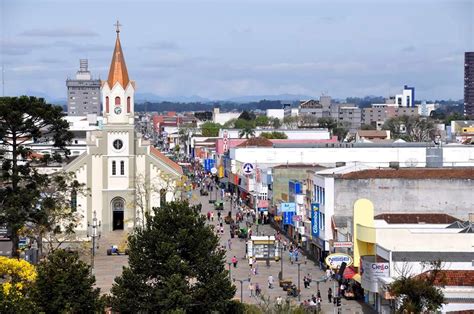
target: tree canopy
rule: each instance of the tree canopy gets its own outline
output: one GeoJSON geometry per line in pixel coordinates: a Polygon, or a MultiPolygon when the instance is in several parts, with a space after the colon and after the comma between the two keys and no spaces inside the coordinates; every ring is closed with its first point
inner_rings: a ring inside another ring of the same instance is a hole
{"type": "Polygon", "coordinates": [[[435,262],[425,263],[428,271],[416,276],[410,274],[406,271],[402,271],[402,275],[390,285],[389,289],[391,294],[398,298],[400,302],[397,310],[401,313],[414,313],[437,312],[446,301],[443,293],[441,289],[435,285],[435,282],[439,282],[442,284],[444,280],[441,275],[442,274],[440,261],[433,261],[435,262]]]}
{"type": "Polygon", "coordinates": [[[208,137],[217,137],[222,126],[220,124],[211,122],[205,122],[205,123],[201,125],[201,132],[203,136],[208,137]]]}
{"type": "Polygon", "coordinates": [[[231,283],[228,277],[228,272],[225,268],[225,253],[219,247],[219,239],[205,223],[205,218],[199,214],[197,210],[186,202],[172,202],[153,209],[154,215],[147,215],[145,227],[137,229],[129,237],[129,267],[125,267],[121,276],[116,278],[112,291],[113,296],[112,303],[114,309],[124,313],[131,312],[152,312],[185,311],[189,313],[199,313],[213,311],[223,311],[230,302],[235,293],[235,288],[231,283]]]}
{"type": "Polygon", "coordinates": [[[1,169],[0,176],[1,181],[0,194],[0,223],[6,223],[11,231],[12,245],[12,256],[19,256],[18,248],[19,242],[18,231],[37,214],[38,210],[36,205],[40,197],[39,187],[43,184],[47,177],[39,174],[31,165],[31,151],[24,145],[29,141],[50,143],[58,150],[53,156],[54,160],[58,161],[69,154],[66,145],[73,137],[72,133],[68,131],[69,125],[63,118],[64,114],[61,107],[56,107],[48,104],[41,98],[23,96],[21,97],[0,97],[0,138],[3,142],[3,152],[0,156],[1,169]]]}
{"type": "Polygon", "coordinates": [[[246,110],[242,112],[238,118],[239,119],[250,121],[252,121],[256,119],[256,115],[252,112],[246,111],[246,110]]]}
{"type": "Polygon", "coordinates": [[[77,252],[70,252],[60,249],[48,255],[47,259],[38,265],[38,276],[34,287],[33,294],[36,305],[43,311],[47,313],[95,313],[101,309],[102,305],[100,298],[100,289],[93,287],[95,283],[95,277],[90,274],[90,266],[80,260],[77,252]]]}
{"type": "Polygon", "coordinates": [[[401,116],[388,119],[384,124],[383,127],[384,130],[389,130],[394,138],[399,138],[409,142],[426,142],[434,139],[436,131],[435,127],[432,121],[427,118],[423,118],[410,116],[401,116]]]}
{"type": "Polygon", "coordinates": [[[263,137],[269,139],[286,139],[289,137],[285,134],[287,133],[277,131],[273,131],[271,132],[264,132],[260,133],[260,137],[263,137]]]}

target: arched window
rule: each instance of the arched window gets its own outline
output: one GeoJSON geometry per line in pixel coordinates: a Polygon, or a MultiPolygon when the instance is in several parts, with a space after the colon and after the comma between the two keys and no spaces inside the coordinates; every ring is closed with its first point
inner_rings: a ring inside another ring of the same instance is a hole
{"type": "Polygon", "coordinates": [[[124,161],[121,161],[120,164],[120,174],[123,175],[124,175],[125,170],[124,161]]]}
{"type": "Polygon", "coordinates": [[[116,161],[112,161],[112,175],[116,175],[116,161]]]}
{"type": "Polygon", "coordinates": [[[106,105],[105,103],[106,107],[106,113],[109,113],[109,98],[110,97],[106,96],[106,105]]]}
{"type": "Polygon", "coordinates": [[[124,200],[121,198],[114,198],[112,201],[112,210],[115,211],[124,211],[124,200]]]}
{"type": "Polygon", "coordinates": [[[115,99],[115,106],[120,106],[121,102],[120,97],[117,96],[115,99]]]}
{"type": "Polygon", "coordinates": [[[131,107],[131,98],[129,97],[127,97],[127,113],[130,113],[131,107]]]}

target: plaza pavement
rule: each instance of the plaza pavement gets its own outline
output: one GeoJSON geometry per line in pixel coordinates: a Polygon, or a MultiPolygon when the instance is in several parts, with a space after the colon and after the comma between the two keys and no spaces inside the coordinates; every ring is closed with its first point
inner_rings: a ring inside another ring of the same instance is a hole
{"type": "MultiPolygon", "coordinates": [[[[256,275],[252,274],[245,256],[245,240],[234,237],[231,241],[231,249],[227,251],[226,257],[227,267],[230,266],[231,278],[242,279],[250,278],[253,284],[258,283],[264,296],[274,302],[279,295],[285,300],[288,296],[278,284],[278,277],[281,267],[281,263],[271,259],[269,268],[264,261],[258,261],[258,271],[256,275]],[[267,281],[270,274],[274,277],[274,289],[268,289],[267,281]],[[238,265],[235,269],[230,263],[233,256],[237,257],[238,265]]],[[[94,272],[97,281],[95,285],[101,289],[102,293],[109,293],[115,277],[121,274],[123,266],[127,265],[128,256],[106,256],[106,250],[110,245],[119,243],[124,233],[118,232],[112,232],[103,236],[100,240],[100,246],[96,254],[94,272]]],[[[301,255],[300,273],[301,301],[317,294],[317,287],[316,280],[323,277],[324,273],[310,260],[305,263],[306,258],[301,255]],[[311,274],[313,281],[308,289],[304,289],[303,276],[311,274]]],[[[375,313],[365,304],[352,300],[341,299],[342,304],[341,313],[375,313]]],[[[195,190],[191,199],[192,204],[202,203],[202,214],[206,215],[208,211],[214,211],[214,221],[210,223],[218,226],[217,215],[213,204],[209,204],[209,196],[199,196],[199,191],[195,190]]],[[[298,272],[298,266],[289,262],[288,251],[283,253],[283,278],[292,280],[297,286],[298,272]]],[[[328,303],[327,293],[329,286],[334,290],[334,282],[327,282],[319,283],[322,300],[322,313],[334,313],[334,305],[328,303]]],[[[256,304],[262,301],[258,298],[250,296],[249,285],[246,281],[243,285],[243,302],[256,304]]],[[[269,225],[259,225],[259,235],[275,235],[275,230],[269,225]]],[[[227,247],[229,237],[230,239],[229,225],[224,223],[224,233],[221,237],[221,245],[227,247]]],[[[221,213],[223,217],[230,211],[230,202],[225,202],[224,209],[221,213]]],[[[240,283],[236,280],[234,283],[237,289],[235,298],[240,300],[240,283]]],[[[288,297],[291,303],[297,303],[299,298],[288,297]]],[[[256,236],[256,228],[252,227],[254,234],[256,236]]],[[[231,214],[235,218],[235,208],[231,214]]]]}

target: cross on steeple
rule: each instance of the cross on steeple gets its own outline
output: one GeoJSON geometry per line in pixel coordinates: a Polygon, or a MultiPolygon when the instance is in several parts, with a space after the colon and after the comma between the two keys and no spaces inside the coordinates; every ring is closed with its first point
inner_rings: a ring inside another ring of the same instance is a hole
{"type": "Polygon", "coordinates": [[[123,26],[119,23],[118,19],[115,25],[114,23],[114,26],[116,26],[116,30],[117,34],[120,33],[120,26],[123,26]]]}

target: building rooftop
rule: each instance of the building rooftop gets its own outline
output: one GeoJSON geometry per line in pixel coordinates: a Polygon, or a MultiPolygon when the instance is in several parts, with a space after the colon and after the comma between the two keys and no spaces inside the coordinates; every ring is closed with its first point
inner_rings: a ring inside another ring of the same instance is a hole
{"type": "Polygon", "coordinates": [[[421,224],[419,223],[428,224],[451,224],[460,221],[460,220],[452,216],[442,213],[384,213],[384,214],[375,215],[374,219],[386,221],[389,224],[421,224]]]}
{"type": "Polygon", "coordinates": [[[409,179],[474,179],[474,168],[471,167],[467,168],[460,167],[458,168],[407,168],[393,169],[389,168],[381,169],[369,169],[347,173],[340,175],[340,178],[345,179],[388,179],[392,178],[409,179]]]}
{"type": "Polygon", "coordinates": [[[153,155],[162,161],[167,165],[180,174],[183,174],[183,171],[181,167],[175,162],[166,156],[156,148],[152,146],[150,146],[150,151],[152,155],[153,155]]]}
{"type": "Polygon", "coordinates": [[[360,137],[365,137],[374,138],[378,137],[379,138],[385,138],[388,136],[388,132],[384,130],[379,131],[377,130],[358,130],[357,133],[360,137]]]}
{"type": "Polygon", "coordinates": [[[268,139],[261,137],[253,137],[238,145],[236,146],[239,147],[273,147],[273,143],[268,139]]]}
{"type": "MultiPolygon", "coordinates": [[[[459,286],[474,287],[474,270],[440,270],[435,276],[434,280],[434,284],[440,286],[459,286]]],[[[416,276],[419,277],[426,278],[433,274],[429,271],[428,271],[416,276]]]]}
{"type": "Polygon", "coordinates": [[[444,262],[472,262],[474,259],[474,252],[452,252],[448,251],[442,252],[436,251],[420,252],[396,251],[392,251],[392,260],[395,261],[416,262],[423,261],[432,261],[441,260],[444,262]]]}
{"type": "Polygon", "coordinates": [[[278,165],[273,167],[273,169],[279,169],[296,168],[314,168],[319,167],[324,168],[323,166],[316,164],[306,164],[302,163],[300,164],[284,164],[278,165]]]}

